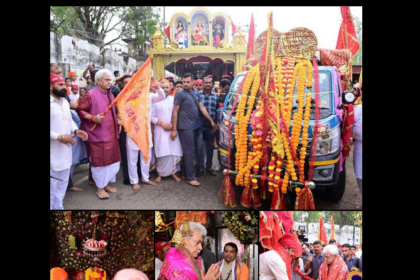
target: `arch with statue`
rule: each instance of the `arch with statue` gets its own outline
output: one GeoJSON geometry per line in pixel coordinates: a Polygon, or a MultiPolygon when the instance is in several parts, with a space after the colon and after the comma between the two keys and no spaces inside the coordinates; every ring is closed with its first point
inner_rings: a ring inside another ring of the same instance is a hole
{"type": "Polygon", "coordinates": [[[228,16],[221,12],[210,13],[206,8],[198,7],[191,10],[188,14],[184,13],[177,13],[173,15],[169,23],[170,27],[170,35],[171,41],[164,42],[166,37],[160,27],[158,26],[153,37],[153,43],[148,51],[149,55],[154,55],[153,64],[154,76],[158,78],[168,76],[164,73],[171,73],[176,76],[180,77],[187,72],[191,72],[196,79],[201,79],[207,75],[211,74],[214,81],[220,80],[220,77],[227,74],[232,77],[237,73],[241,72],[246,62],[246,45],[243,37],[237,32],[233,38],[230,36],[231,30],[230,31],[231,22],[228,16]]]}

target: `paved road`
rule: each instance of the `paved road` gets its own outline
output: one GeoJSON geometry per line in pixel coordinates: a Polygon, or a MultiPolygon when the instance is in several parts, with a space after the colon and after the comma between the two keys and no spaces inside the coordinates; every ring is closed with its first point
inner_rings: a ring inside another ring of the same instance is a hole
{"type": "MultiPolygon", "coordinates": [[[[206,173],[199,179],[201,186],[197,188],[189,185],[184,181],[180,182],[176,182],[170,177],[164,178],[157,186],[143,185],[141,192],[136,192],[132,190],[131,186],[123,185],[122,168],[117,175],[117,182],[110,184],[118,189],[118,193],[110,194],[110,198],[106,200],[101,200],[95,195],[96,188],[88,185],[88,165],[79,165],[75,170],[73,178],[73,182],[85,190],[81,192],[67,192],[64,201],[64,207],[69,210],[76,209],[132,209],[136,210],[141,209],[184,209],[188,210],[203,209],[212,209],[217,210],[228,209],[217,196],[217,194],[221,187],[223,179],[222,173],[218,172],[216,178],[206,173]]],[[[346,191],[341,201],[335,203],[325,198],[323,191],[317,190],[313,191],[316,209],[320,210],[339,209],[354,209],[355,206],[361,203],[361,198],[354,175],[352,159],[351,157],[346,161],[347,173],[347,180],[346,191]]],[[[240,196],[242,191],[242,187],[235,187],[238,206],[234,209],[247,209],[240,205],[240,196]]],[[[269,202],[267,202],[258,210],[268,210],[269,202]]],[[[150,177],[153,181],[156,175],[153,171],[150,177]]],[[[215,154],[213,162],[215,168],[217,160],[215,154]]]]}

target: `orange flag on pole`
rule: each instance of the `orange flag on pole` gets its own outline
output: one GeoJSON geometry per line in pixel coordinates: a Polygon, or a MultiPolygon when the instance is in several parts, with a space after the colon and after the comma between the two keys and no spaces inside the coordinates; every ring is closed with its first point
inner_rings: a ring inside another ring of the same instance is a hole
{"type": "Polygon", "coordinates": [[[253,14],[252,12],[250,27],[249,30],[248,42],[247,47],[247,59],[251,58],[249,57],[254,57],[254,50],[255,32],[255,28],[253,14]]]}
{"type": "Polygon", "coordinates": [[[318,239],[322,244],[326,244],[328,243],[327,240],[326,230],[324,224],[322,217],[322,214],[319,221],[319,229],[317,237],[317,241],[318,239]]]}
{"type": "Polygon", "coordinates": [[[335,233],[334,224],[333,215],[334,215],[336,214],[332,214],[331,217],[331,228],[332,232],[331,230],[330,240],[333,239],[335,239],[335,233]]]}
{"type": "Polygon", "coordinates": [[[117,106],[119,116],[126,131],[128,136],[136,143],[145,158],[147,164],[149,161],[149,149],[150,145],[149,140],[149,126],[150,122],[149,115],[149,95],[151,79],[151,63],[153,56],[149,56],[149,57],[142,67],[137,71],[129,82],[115,99],[114,102],[117,106]]]}
{"type": "Polygon", "coordinates": [[[336,48],[337,49],[349,49],[354,57],[355,53],[356,54],[359,49],[359,41],[358,43],[355,27],[349,6],[341,6],[341,12],[343,20],[340,27],[336,48]]]}

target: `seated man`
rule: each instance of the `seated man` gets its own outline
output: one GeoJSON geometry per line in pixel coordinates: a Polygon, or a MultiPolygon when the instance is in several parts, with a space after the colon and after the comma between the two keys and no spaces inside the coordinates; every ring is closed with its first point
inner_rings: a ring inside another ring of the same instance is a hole
{"type": "Polygon", "coordinates": [[[207,233],[205,227],[198,223],[194,222],[186,222],[179,228],[181,229],[183,244],[170,249],[167,253],[159,275],[158,280],[181,279],[190,279],[195,280],[199,279],[208,280],[215,280],[219,277],[221,273],[217,271],[217,266],[214,264],[211,265],[206,275],[204,275],[204,268],[202,260],[199,254],[202,249],[203,240],[207,233]]]}
{"type": "Polygon", "coordinates": [[[343,260],[339,255],[337,246],[333,245],[327,245],[323,250],[323,255],[324,253],[325,260],[322,264],[319,270],[319,276],[318,280],[345,280],[349,272],[347,267],[343,260]]]}
{"type": "Polygon", "coordinates": [[[249,279],[249,270],[246,264],[241,264],[237,258],[238,249],[236,243],[230,242],[225,244],[224,248],[223,255],[224,260],[218,263],[219,270],[222,274],[221,275],[222,279],[231,280],[245,280],[249,279]]]}

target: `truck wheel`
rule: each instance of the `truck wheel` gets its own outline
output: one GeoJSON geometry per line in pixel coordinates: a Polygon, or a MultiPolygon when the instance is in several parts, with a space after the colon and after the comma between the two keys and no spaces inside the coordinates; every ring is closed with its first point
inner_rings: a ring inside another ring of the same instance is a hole
{"type": "Polygon", "coordinates": [[[326,188],[326,192],[327,198],[335,202],[336,202],[340,201],[343,196],[345,192],[346,180],[346,174],[345,161],[344,159],[343,166],[343,170],[340,172],[338,181],[336,186],[333,186],[327,189],[326,188]]]}

